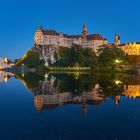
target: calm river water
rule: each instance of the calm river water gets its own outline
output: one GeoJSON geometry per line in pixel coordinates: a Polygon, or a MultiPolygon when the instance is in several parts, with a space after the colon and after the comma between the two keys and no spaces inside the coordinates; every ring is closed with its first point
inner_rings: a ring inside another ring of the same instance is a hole
{"type": "Polygon", "coordinates": [[[140,138],[140,90],[140,76],[136,75],[114,74],[95,74],[77,73],[54,73],[42,75],[33,73],[23,74],[16,74],[0,72],[0,139],[3,140],[139,140],[140,138]]]}

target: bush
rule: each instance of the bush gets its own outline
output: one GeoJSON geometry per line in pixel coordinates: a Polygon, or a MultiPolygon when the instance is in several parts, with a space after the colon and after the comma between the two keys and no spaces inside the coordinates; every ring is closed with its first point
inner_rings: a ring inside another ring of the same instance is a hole
{"type": "Polygon", "coordinates": [[[39,55],[37,52],[32,52],[34,51],[29,50],[24,56],[23,58],[19,60],[16,64],[16,66],[20,66],[23,65],[29,68],[32,68],[41,67],[45,65],[45,61],[44,60],[40,60],[39,55]]]}

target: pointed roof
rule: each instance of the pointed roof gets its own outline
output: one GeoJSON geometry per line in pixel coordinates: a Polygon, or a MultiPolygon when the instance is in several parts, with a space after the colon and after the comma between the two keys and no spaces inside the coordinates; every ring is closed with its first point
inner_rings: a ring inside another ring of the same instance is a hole
{"type": "Polygon", "coordinates": [[[120,38],[120,37],[117,31],[116,35],[118,38],[119,40],[120,38]]]}
{"type": "Polygon", "coordinates": [[[88,31],[87,28],[86,23],[84,23],[83,30],[82,29],[82,34],[83,36],[87,36],[88,35],[88,31]]]}
{"type": "Polygon", "coordinates": [[[83,28],[83,32],[87,32],[88,31],[87,28],[86,23],[85,21],[83,28]]]}
{"type": "Polygon", "coordinates": [[[43,30],[43,27],[40,25],[38,28],[38,30],[43,30]]]}

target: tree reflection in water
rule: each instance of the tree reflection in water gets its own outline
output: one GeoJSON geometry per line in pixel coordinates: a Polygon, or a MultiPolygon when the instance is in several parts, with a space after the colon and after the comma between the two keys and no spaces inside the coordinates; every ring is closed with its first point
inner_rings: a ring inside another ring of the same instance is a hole
{"type": "Polygon", "coordinates": [[[120,100],[120,96],[126,96],[136,98],[136,97],[140,97],[140,79],[135,77],[123,74],[124,75],[118,74],[106,74],[101,73],[97,74],[85,73],[55,73],[45,74],[45,76],[41,74],[33,73],[27,73],[29,74],[21,75],[16,75],[16,78],[20,79],[29,90],[33,93],[34,99],[34,103],[37,110],[40,111],[43,109],[51,109],[57,107],[61,105],[72,104],[81,104],[84,114],[86,114],[87,110],[87,106],[88,104],[93,105],[99,105],[105,101],[109,98],[113,99],[115,104],[118,105],[120,100]]]}

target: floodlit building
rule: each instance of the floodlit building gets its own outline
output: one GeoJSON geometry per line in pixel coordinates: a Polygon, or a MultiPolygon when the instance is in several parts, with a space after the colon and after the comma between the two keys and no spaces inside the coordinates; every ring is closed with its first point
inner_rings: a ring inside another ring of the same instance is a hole
{"type": "Polygon", "coordinates": [[[71,35],[60,33],[54,30],[44,30],[41,25],[35,34],[34,38],[35,42],[35,44],[40,45],[51,45],[59,47],[60,46],[66,47],[70,47],[74,44],[80,45],[84,47],[95,47],[102,46],[108,44],[108,41],[100,34],[88,34],[88,30],[86,24],[86,22],[83,27],[82,33],[79,35],[71,35]]]}
{"type": "Polygon", "coordinates": [[[123,88],[125,89],[123,95],[130,98],[140,98],[140,85],[128,85],[123,88]]]}
{"type": "Polygon", "coordinates": [[[14,64],[12,63],[7,59],[9,58],[0,58],[0,69],[1,69],[12,68],[10,67],[14,64]]]}
{"type": "Polygon", "coordinates": [[[133,43],[120,44],[119,47],[121,49],[127,54],[130,56],[135,56],[133,55],[138,56],[140,55],[140,42],[135,42],[133,43]]]}
{"type": "Polygon", "coordinates": [[[98,105],[105,101],[106,99],[107,98],[103,95],[99,94],[99,90],[100,90],[99,84],[96,84],[92,91],[90,92],[83,92],[82,95],[72,96],[74,95],[70,92],[58,92],[60,91],[56,89],[58,88],[54,88],[54,83],[53,81],[49,81],[46,79],[41,85],[43,86],[39,88],[41,89],[30,90],[34,93],[34,104],[37,110],[40,111],[43,109],[52,109],[62,105],[71,104],[77,104],[82,105],[83,112],[86,114],[87,110],[87,105],[89,104],[94,105],[98,105]]]}
{"type": "Polygon", "coordinates": [[[10,72],[0,71],[0,83],[3,82],[7,82],[10,77],[14,76],[14,74],[10,72]]]}
{"type": "Polygon", "coordinates": [[[129,56],[139,56],[140,54],[140,42],[133,42],[121,44],[120,37],[118,34],[118,32],[115,37],[115,43],[114,44],[118,46],[122,51],[125,51],[123,52],[129,56]]]}

